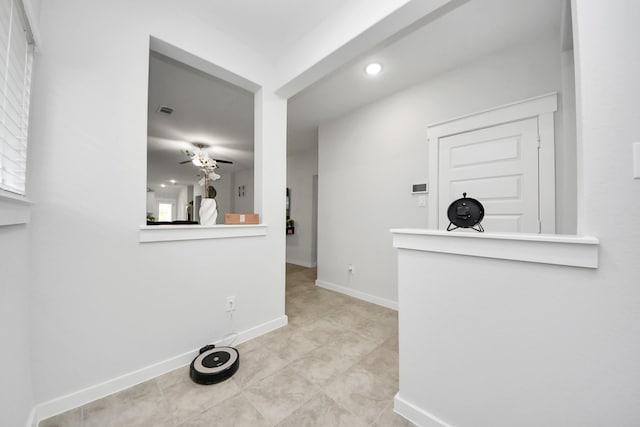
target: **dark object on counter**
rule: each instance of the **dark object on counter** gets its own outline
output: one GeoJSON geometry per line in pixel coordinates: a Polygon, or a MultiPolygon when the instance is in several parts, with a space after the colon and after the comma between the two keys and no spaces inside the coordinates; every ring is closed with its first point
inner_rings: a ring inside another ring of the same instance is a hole
{"type": "Polygon", "coordinates": [[[484,207],[478,200],[466,197],[467,193],[463,193],[463,198],[458,199],[451,203],[447,211],[447,215],[450,223],[446,231],[451,231],[460,228],[471,228],[479,232],[484,232],[482,225],[480,223],[484,216],[484,207]]]}

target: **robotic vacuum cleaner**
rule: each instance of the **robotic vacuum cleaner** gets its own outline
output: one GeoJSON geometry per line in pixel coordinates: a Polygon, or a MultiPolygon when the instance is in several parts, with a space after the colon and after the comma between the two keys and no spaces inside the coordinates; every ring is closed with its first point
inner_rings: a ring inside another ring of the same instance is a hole
{"type": "Polygon", "coordinates": [[[218,383],[230,378],[239,368],[239,352],[233,347],[216,347],[213,345],[209,345],[200,349],[200,353],[192,362],[190,366],[190,378],[196,383],[206,385],[218,383]]]}

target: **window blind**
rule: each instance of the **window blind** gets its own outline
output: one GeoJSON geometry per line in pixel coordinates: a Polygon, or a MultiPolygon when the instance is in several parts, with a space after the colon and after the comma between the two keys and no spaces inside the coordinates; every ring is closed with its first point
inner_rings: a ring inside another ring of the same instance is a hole
{"type": "Polygon", "coordinates": [[[24,11],[21,0],[0,0],[0,189],[25,196],[27,153],[27,138],[29,105],[34,43],[24,11]]]}

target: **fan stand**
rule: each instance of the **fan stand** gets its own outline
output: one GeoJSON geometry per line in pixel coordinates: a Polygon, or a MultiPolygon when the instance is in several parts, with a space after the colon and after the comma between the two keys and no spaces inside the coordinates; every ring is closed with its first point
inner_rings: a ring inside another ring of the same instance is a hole
{"type": "MultiPolygon", "coordinates": [[[[478,232],[484,232],[484,229],[480,223],[477,223],[477,224],[471,227],[463,227],[466,228],[470,228],[478,232]]],[[[447,231],[452,231],[462,227],[455,226],[451,221],[447,228],[447,231]]]]}

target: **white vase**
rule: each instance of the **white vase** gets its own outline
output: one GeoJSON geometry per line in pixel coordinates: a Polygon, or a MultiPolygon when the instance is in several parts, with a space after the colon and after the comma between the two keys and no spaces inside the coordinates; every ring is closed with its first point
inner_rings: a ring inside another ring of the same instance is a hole
{"type": "Polygon", "coordinates": [[[200,222],[201,225],[212,225],[216,224],[217,217],[218,213],[216,200],[213,198],[202,198],[201,205],[199,210],[200,222]]]}

